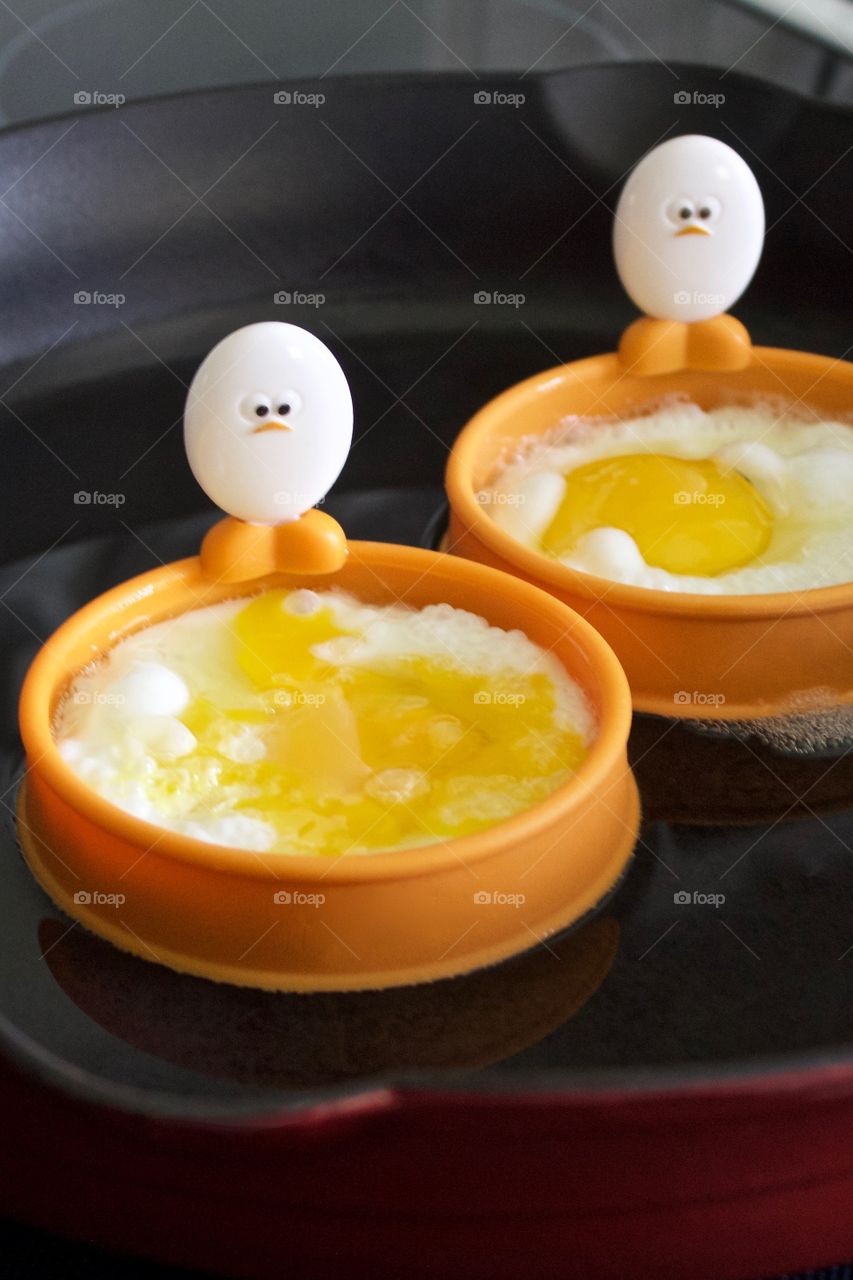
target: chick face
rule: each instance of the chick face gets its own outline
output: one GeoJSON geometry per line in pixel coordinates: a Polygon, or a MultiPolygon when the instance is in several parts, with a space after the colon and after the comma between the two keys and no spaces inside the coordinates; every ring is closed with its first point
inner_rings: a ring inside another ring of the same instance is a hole
{"type": "Polygon", "coordinates": [[[721,314],[734,304],[751,280],[761,254],[764,232],[764,208],[757,182],[744,160],[726,144],[703,135],[688,135],[669,140],[648,153],[629,176],[617,205],[614,227],[614,255],[622,285],[640,310],[656,318],[694,322],[721,314]]]}
{"type": "Polygon", "coordinates": [[[190,385],[184,417],[184,434],[187,456],[196,479],[212,501],[232,516],[254,523],[273,525],[297,518],[323,498],[343,468],[352,440],[353,408],[347,380],[335,357],[316,336],[296,326],[273,321],[246,326],[225,337],[205,358],[190,385]]]}

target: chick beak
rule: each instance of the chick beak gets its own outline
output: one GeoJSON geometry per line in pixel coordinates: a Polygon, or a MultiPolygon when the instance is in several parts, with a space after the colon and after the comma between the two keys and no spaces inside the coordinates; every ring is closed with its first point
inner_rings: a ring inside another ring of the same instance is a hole
{"type": "Polygon", "coordinates": [[[278,431],[289,432],[293,430],[292,426],[284,422],[275,419],[271,419],[262,423],[252,430],[252,434],[257,434],[272,431],[278,431]]]}
{"type": "Polygon", "coordinates": [[[696,224],[690,224],[683,227],[676,232],[676,237],[681,237],[690,235],[709,236],[712,234],[709,229],[696,224]]]}

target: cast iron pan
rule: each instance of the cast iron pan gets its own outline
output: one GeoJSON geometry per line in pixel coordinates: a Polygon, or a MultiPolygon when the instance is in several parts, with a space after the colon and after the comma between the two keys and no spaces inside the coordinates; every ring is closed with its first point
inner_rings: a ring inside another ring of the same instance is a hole
{"type": "Polygon", "coordinates": [[[739,312],[757,342],[844,356],[849,347],[852,115],[731,74],[721,106],[679,105],[678,92],[720,93],[717,74],[697,68],[615,65],[483,85],[466,77],[388,77],[299,85],[325,102],[277,104],[272,85],[153,101],[11,131],[0,137],[2,292],[3,567],[0,576],[3,710],[0,995],[7,1188],[0,1207],[45,1226],[178,1262],[249,1275],[280,1274],[285,1258],[308,1274],[376,1275],[749,1277],[853,1254],[853,1001],[853,770],[849,756],[801,762],[706,740],[647,718],[631,741],[647,817],[630,875],[598,915],[567,936],[490,971],[420,989],[347,996],[277,996],[221,988],[120,954],[64,919],[30,879],[17,850],[11,809],[23,762],[14,717],[21,676],[39,644],[74,608],[133,573],[194,551],[212,518],[184,460],[179,426],[186,383],[206,350],[234,326],[269,317],[307,325],[332,345],[349,376],[357,408],[356,445],[330,508],[353,536],[429,544],[441,520],[441,476],[450,443],[473,409],[508,384],[549,364],[612,348],[631,314],[611,266],[608,234],[620,179],[647,147],[676,132],[709,132],[736,146],[754,167],[767,204],[769,233],[761,268],[739,312]],[[481,92],[525,95],[523,104],[474,101],[481,92]]]}

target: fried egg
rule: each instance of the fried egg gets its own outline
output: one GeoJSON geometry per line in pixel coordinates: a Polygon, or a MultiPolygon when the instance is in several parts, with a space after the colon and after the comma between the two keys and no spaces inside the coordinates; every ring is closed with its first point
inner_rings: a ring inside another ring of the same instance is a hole
{"type": "Polygon", "coordinates": [[[579,767],[594,736],[594,717],[584,695],[557,660],[518,631],[504,631],[472,613],[442,603],[418,610],[398,605],[368,605],[336,589],[321,592],[276,590],[191,611],[133,634],[75,678],[58,711],[54,731],[60,753],[71,768],[100,795],[133,815],[185,834],[259,853],[338,855],[419,846],[475,833],[545,799],[579,767]]]}
{"type": "Polygon", "coordinates": [[[661,590],[716,594],[744,594],[802,590],[853,581],[853,427],[841,421],[812,421],[769,405],[727,405],[705,411],[694,403],[677,402],[629,419],[569,420],[544,435],[525,442],[477,497],[492,519],[518,541],[574,569],[622,583],[661,590]]]}

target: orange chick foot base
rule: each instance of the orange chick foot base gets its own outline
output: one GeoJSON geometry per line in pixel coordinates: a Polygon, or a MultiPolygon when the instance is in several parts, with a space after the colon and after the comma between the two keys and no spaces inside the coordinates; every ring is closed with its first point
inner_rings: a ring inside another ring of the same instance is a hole
{"type": "Polygon", "coordinates": [[[343,529],[331,516],[314,508],[296,520],[273,526],[253,524],[229,516],[213,526],[204,538],[200,553],[202,572],[208,580],[227,583],[251,581],[281,572],[294,574],[321,575],[338,571],[347,559],[347,543],[343,529]]]}

